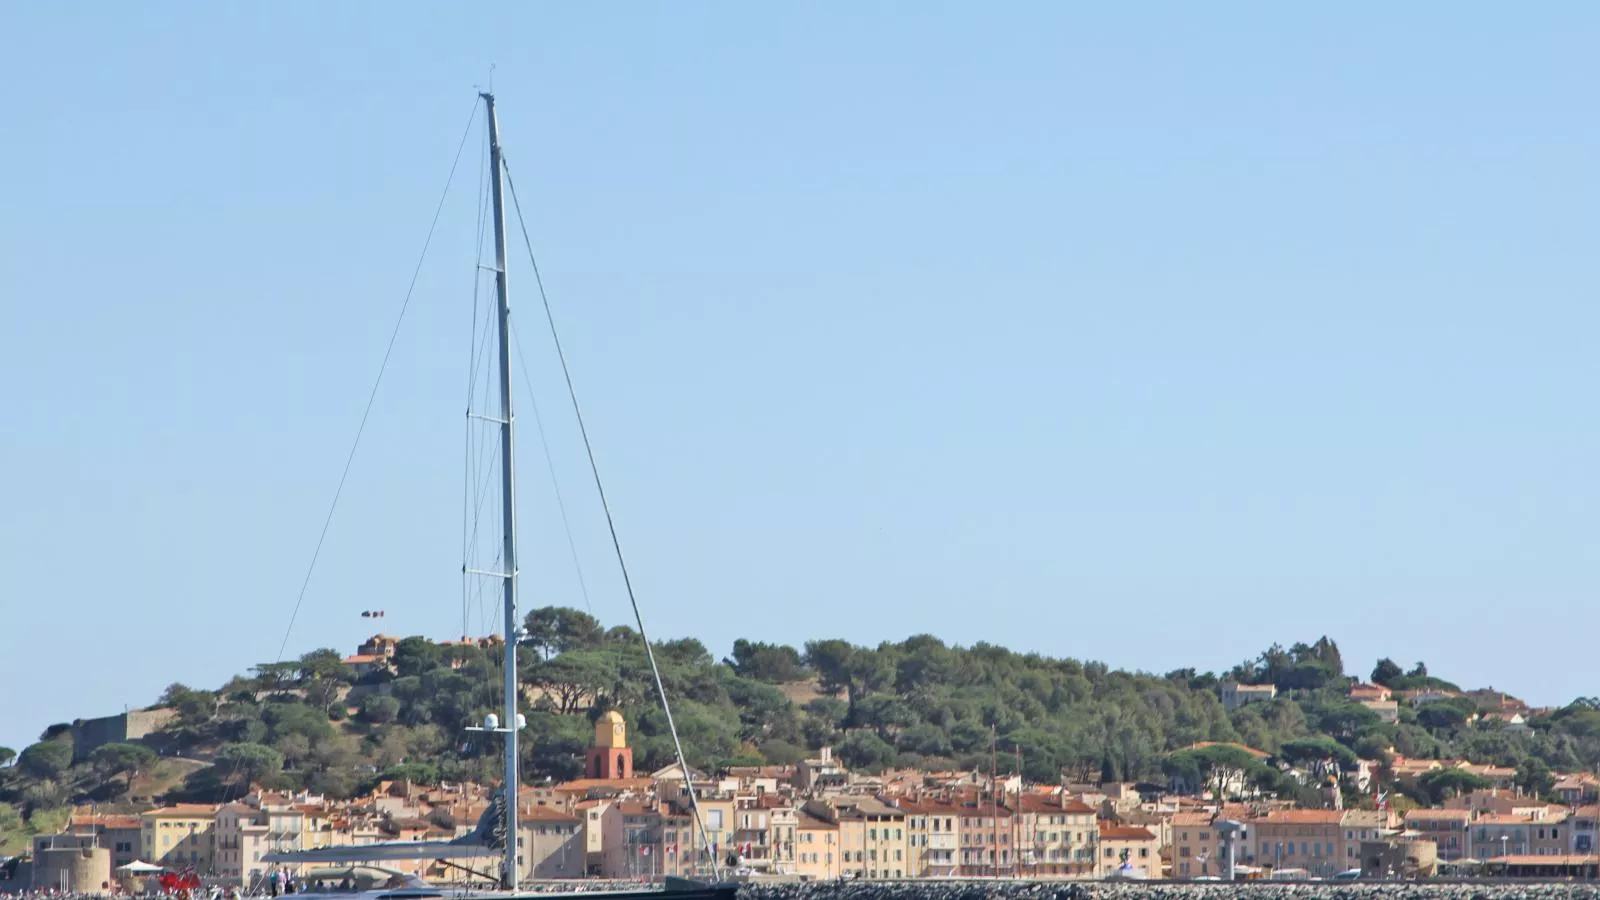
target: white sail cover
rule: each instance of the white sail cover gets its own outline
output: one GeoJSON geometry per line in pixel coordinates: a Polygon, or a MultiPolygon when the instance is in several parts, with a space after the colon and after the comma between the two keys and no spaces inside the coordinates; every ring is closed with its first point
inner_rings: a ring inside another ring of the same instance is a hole
{"type": "Polygon", "coordinates": [[[500,855],[504,847],[504,831],[501,822],[503,799],[498,793],[471,833],[448,841],[397,841],[368,844],[270,852],[262,857],[264,862],[297,864],[372,862],[390,860],[449,859],[492,857],[500,855]]]}

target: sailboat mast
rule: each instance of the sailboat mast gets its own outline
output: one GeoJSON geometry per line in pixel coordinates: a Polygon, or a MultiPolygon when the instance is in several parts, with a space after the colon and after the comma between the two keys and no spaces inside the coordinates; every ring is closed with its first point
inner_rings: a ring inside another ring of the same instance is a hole
{"type": "Polygon", "coordinates": [[[503,795],[504,803],[505,846],[501,877],[504,889],[515,890],[518,883],[518,743],[517,602],[516,591],[517,563],[515,529],[515,479],[512,402],[511,397],[510,313],[508,295],[505,213],[503,199],[503,166],[493,94],[483,91],[489,134],[498,324],[501,410],[500,419],[502,478],[503,547],[504,697],[505,766],[503,795]]]}

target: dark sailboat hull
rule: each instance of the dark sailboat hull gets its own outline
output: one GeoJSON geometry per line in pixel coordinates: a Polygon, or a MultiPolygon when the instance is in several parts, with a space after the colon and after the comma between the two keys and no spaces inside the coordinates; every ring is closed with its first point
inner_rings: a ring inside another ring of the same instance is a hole
{"type": "Polygon", "coordinates": [[[641,889],[634,890],[560,892],[524,892],[502,895],[507,900],[566,900],[570,898],[585,900],[649,900],[654,897],[663,900],[734,900],[738,890],[737,884],[721,884],[674,890],[641,889]]]}
{"type": "Polygon", "coordinates": [[[738,889],[737,883],[705,883],[669,878],[670,883],[662,887],[641,886],[606,890],[574,890],[564,885],[547,891],[464,891],[443,886],[418,884],[395,888],[348,892],[340,891],[311,890],[292,895],[284,895],[280,900],[302,896],[309,900],[735,900],[738,889]]]}
{"type": "Polygon", "coordinates": [[[664,887],[659,889],[646,888],[605,891],[579,891],[519,892],[500,895],[508,900],[656,900],[735,900],[738,889],[738,883],[707,883],[669,877],[664,887]]]}

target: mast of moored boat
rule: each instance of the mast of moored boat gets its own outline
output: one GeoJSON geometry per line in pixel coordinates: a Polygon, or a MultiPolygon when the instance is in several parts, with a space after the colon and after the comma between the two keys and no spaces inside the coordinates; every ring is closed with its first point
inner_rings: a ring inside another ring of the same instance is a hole
{"type": "Polygon", "coordinates": [[[517,603],[516,592],[517,564],[515,529],[515,492],[509,315],[505,213],[503,201],[503,165],[493,93],[483,92],[488,125],[495,260],[495,281],[498,311],[500,382],[500,418],[502,477],[503,560],[504,682],[504,703],[505,767],[503,787],[505,842],[501,879],[503,888],[515,891],[518,881],[518,742],[517,603]]]}

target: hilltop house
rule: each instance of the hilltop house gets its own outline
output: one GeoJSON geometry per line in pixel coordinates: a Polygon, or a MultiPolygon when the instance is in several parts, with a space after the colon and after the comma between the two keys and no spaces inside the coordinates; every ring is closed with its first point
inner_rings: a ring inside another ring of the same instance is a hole
{"type": "Polygon", "coordinates": [[[1276,696],[1277,690],[1274,684],[1249,685],[1230,680],[1219,683],[1220,699],[1225,709],[1230,712],[1251,703],[1272,701],[1276,696]]]}

